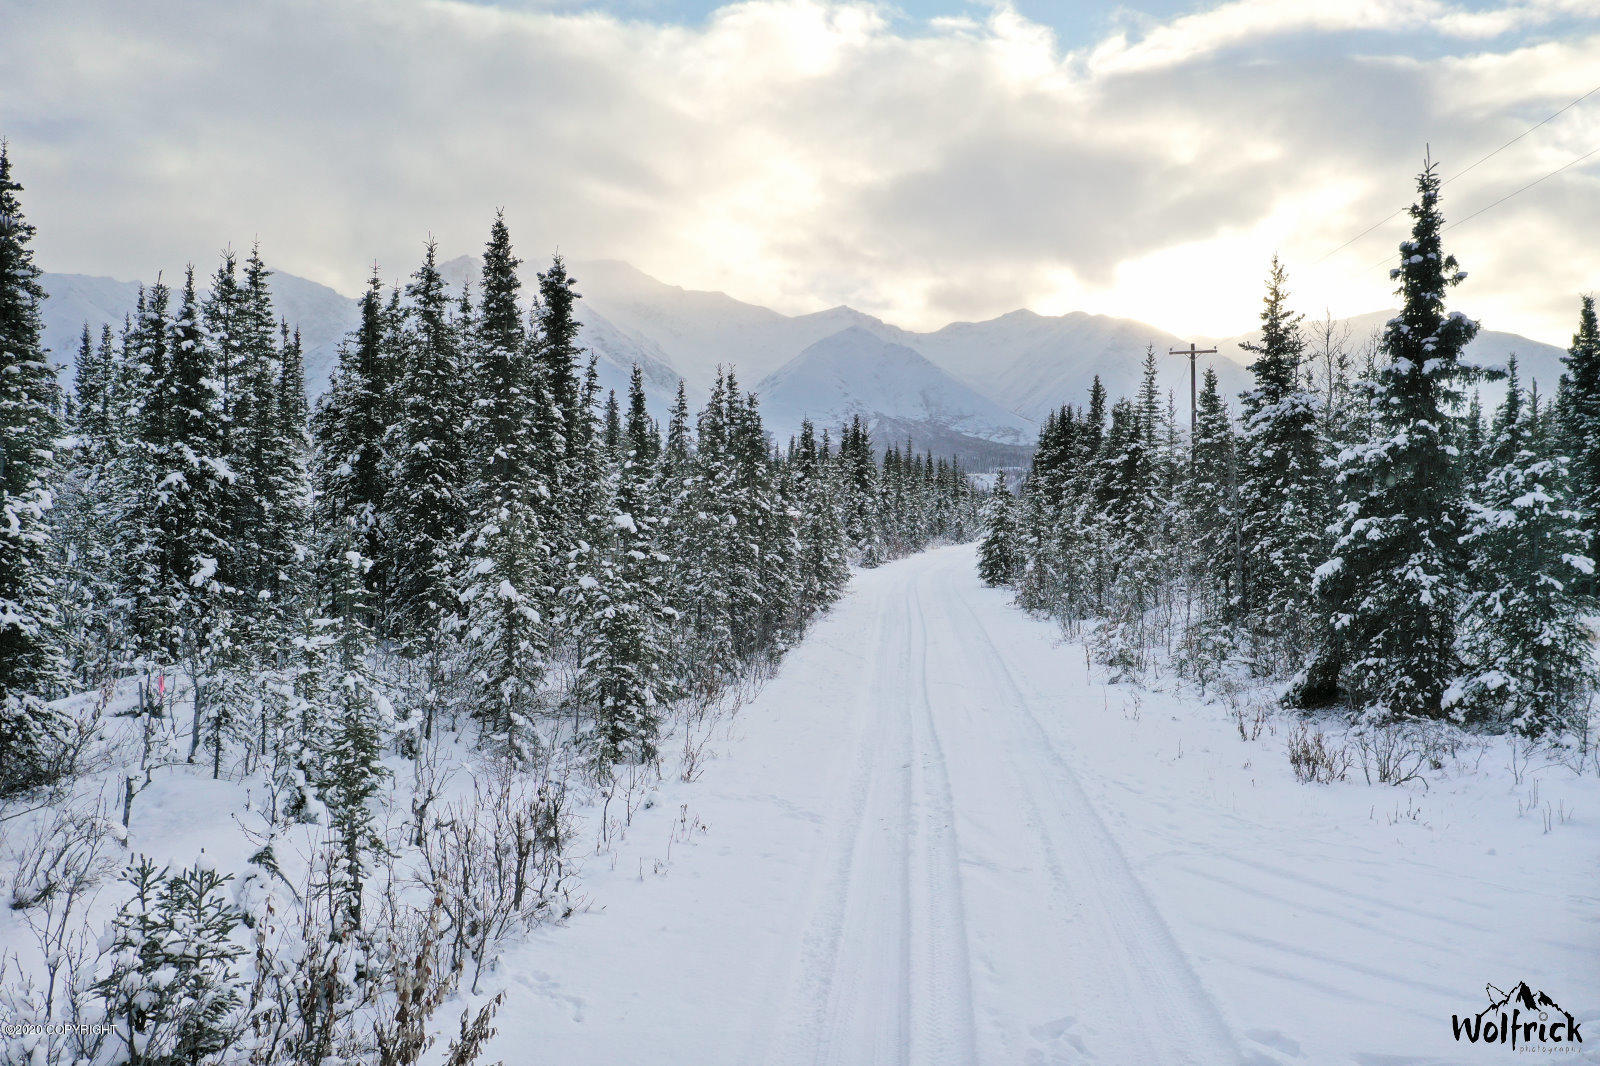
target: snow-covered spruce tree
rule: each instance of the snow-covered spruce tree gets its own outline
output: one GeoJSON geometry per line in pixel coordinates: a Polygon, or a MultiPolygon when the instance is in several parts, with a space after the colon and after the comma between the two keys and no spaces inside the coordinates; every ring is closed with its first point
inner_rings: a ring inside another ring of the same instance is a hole
{"type": "Polygon", "coordinates": [[[221,573],[229,552],[229,503],[234,475],[225,452],[216,352],[202,328],[192,269],[187,272],[179,311],[173,325],[167,378],[157,386],[165,393],[162,435],[155,453],[158,469],[154,533],[161,562],[162,593],[172,604],[176,628],[174,651],[185,665],[193,685],[194,721],[190,747],[191,759],[205,736],[212,744],[214,777],[220,775],[221,752],[228,726],[229,705],[220,675],[227,664],[231,641],[230,590],[221,573]]]}
{"type": "MultiPolygon", "coordinates": [[[[803,551],[800,535],[803,516],[798,488],[788,467],[774,455],[765,455],[755,470],[760,516],[758,547],[762,580],[762,613],[759,633],[766,646],[762,651],[770,658],[782,655],[804,632],[810,614],[804,605],[801,580],[801,562],[803,551]]],[[[748,398],[748,408],[757,436],[764,442],[767,438],[760,421],[757,398],[752,393],[748,398]]]]}
{"type": "Polygon", "coordinates": [[[110,326],[102,325],[98,345],[92,343],[90,328],[86,322],[75,364],[74,381],[75,400],[71,426],[81,463],[97,467],[103,465],[104,458],[114,447],[112,396],[114,349],[110,326]]]}
{"type": "Polygon", "coordinates": [[[459,334],[437,265],[437,245],[429,240],[424,260],[407,287],[405,369],[399,383],[400,405],[397,420],[389,429],[384,450],[390,461],[389,535],[393,561],[392,605],[399,637],[435,647],[441,629],[448,629],[457,616],[456,585],[457,550],[469,521],[466,443],[461,428],[468,423],[468,396],[459,334]]]}
{"type": "Polygon", "coordinates": [[[52,483],[56,467],[54,450],[61,431],[58,415],[61,396],[43,344],[40,305],[44,295],[30,245],[35,232],[23,213],[7,147],[0,142],[0,795],[35,784],[52,774],[53,744],[64,724],[45,703],[66,680],[57,642],[58,592],[50,570],[52,483]]]}
{"type": "Polygon", "coordinates": [[[1224,622],[1232,620],[1242,558],[1236,467],[1236,440],[1227,406],[1219,391],[1215,369],[1207,367],[1197,402],[1196,428],[1192,445],[1189,475],[1181,490],[1184,519],[1183,539],[1189,546],[1191,592],[1199,598],[1202,617],[1224,622]]]}
{"type": "Polygon", "coordinates": [[[618,468],[610,508],[610,532],[591,577],[595,584],[578,623],[584,631],[584,654],[579,677],[579,702],[590,709],[595,721],[594,757],[601,778],[609,778],[611,765],[620,762],[642,763],[655,759],[665,658],[660,638],[665,615],[660,593],[666,560],[653,543],[657,524],[650,497],[654,474],[649,463],[648,422],[643,410],[642,381],[635,366],[633,381],[639,420],[617,435],[626,452],[618,468]]]}
{"type": "Polygon", "coordinates": [[[165,880],[160,902],[161,940],[174,978],[166,990],[172,1016],[171,1062],[192,1065],[220,1062],[244,1028],[239,1009],[243,1001],[243,981],[234,964],[243,951],[230,938],[241,916],[226,896],[225,887],[232,877],[218,874],[209,864],[202,862],[165,880]]]}
{"type": "Polygon", "coordinates": [[[380,757],[394,726],[388,699],[367,665],[372,642],[365,622],[365,560],[353,547],[348,531],[333,530],[325,541],[318,583],[323,599],[310,633],[299,650],[304,664],[295,683],[304,725],[315,739],[315,783],[337,843],[338,857],[334,864],[344,921],[334,932],[342,939],[358,935],[361,929],[364,888],[373,853],[385,847],[375,819],[372,802],[388,773],[380,757]]]}
{"type": "Polygon", "coordinates": [[[86,324],[77,357],[75,373],[76,398],[69,421],[73,445],[64,462],[51,520],[56,533],[52,563],[58,576],[59,633],[62,656],[72,669],[72,684],[79,689],[97,688],[112,668],[116,652],[113,633],[114,567],[112,548],[116,513],[110,485],[111,465],[119,444],[111,393],[115,346],[109,326],[102,327],[98,346],[93,343],[86,324]]]}
{"type": "MultiPolygon", "coordinates": [[[[734,541],[740,535],[736,501],[737,473],[732,447],[728,374],[719,370],[709,399],[696,418],[696,446],[676,504],[671,525],[675,544],[673,584],[687,631],[682,659],[683,675],[696,695],[710,694],[736,674],[739,667],[736,646],[736,582],[754,583],[754,575],[738,569],[745,562],[734,541]]],[[[669,463],[674,442],[669,432],[669,463]]]]}
{"type": "Polygon", "coordinates": [[[561,474],[564,489],[559,516],[561,542],[567,545],[556,562],[555,580],[559,591],[556,629],[568,635],[575,660],[581,664],[590,653],[586,622],[606,596],[600,579],[606,564],[606,550],[613,535],[610,498],[616,482],[603,451],[597,417],[598,384],[597,369],[592,358],[584,374],[579,403],[584,416],[567,426],[567,450],[561,474]]]}
{"type": "Polygon", "coordinates": [[[836,600],[850,580],[845,535],[833,482],[820,460],[814,427],[809,419],[803,420],[794,461],[794,476],[803,518],[801,527],[800,593],[806,614],[825,608],[836,600]]]}
{"type": "Polygon", "coordinates": [[[573,468],[574,464],[590,462],[591,456],[577,457],[586,437],[593,434],[592,411],[586,405],[580,374],[576,301],[582,297],[558,254],[547,271],[538,274],[538,299],[535,310],[535,344],[548,408],[537,413],[540,439],[537,443],[543,483],[549,487],[550,496],[542,501],[538,522],[558,560],[564,559],[577,538],[578,515],[574,513],[575,501],[568,492],[569,484],[584,475],[573,468]]]}
{"type": "Polygon", "coordinates": [[[614,390],[609,390],[607,395],[602,422],[602,448],[609,462],[618,463],[623,457],[621,409],[614,390]]]}
{"type": "Polygon", "coordinates": [[[1462,422],[1460,454],[1461,476],[1464,485],[1476,485],[1481,479],[1485,471],[1482,465],[1489,439],[1489,429],[1485,422],[1480,391],[1474,388],[1469,404],[1468,410],[1462,422]]]}
{"type": "Polygon", "coordinates": [[[465,634],[474,715],[479,721],[482,744],[521,765],[533,755],[536,742],[533,722],[547,665],[548,639],[542,613],[552,596],[543,583],[549,567],[548,549],[539,526],[539,513],[551,494],[536,446],[550,435],[538,423],[551,412],[539,363],[522,324],[516,259],[503,218],[497,213],[483,257],[481,304],[474,335],[477,409],[474,415],[475,440],[484,457],[467,551],[470,562],[462,580],[460,597],[468,618],[465,634]]]}
{"type": "Polygon", "coordinates": [[[776,641],[781,641],[784,632],[781,617],[789,596],[788,576],[780,560],[768,556],[774,530],[768,524],[783,522],[782,509],[773,496],[769,482],[770,462],[755,396],[742,391],[730,369],[725,397],[725,417],[728,430],[725,455],[729,505],[727,592],[735,652],[742,664],[752,663],[776,641]]]}
{"type": "Polygon", "coordinates": [[[1468,672],[1462,686],[1461,717],[1507,724],[1527,737],[1560,734],[1586,712],[1598,678],[1585,616],[1594,606],[1581,583],[1593,573],[1594,561],[1587,555],[1580,514],[1568,506],[1568,463],[1536,429],[1525,406],[1512,356],[1506,398],[1497,415],[1481,461],[1486,473],[1472,491],[1463,541],[1470,553],[1471,589],[1464,603],[1462,644],[1468,672]]]}
{"type": "Polygon", "coordinates": [[[1463,587],[1462,502],[1449,409],[1460,399],[1460,383],[1468,372],[1459,361],[1462,348],[1476,334],[1477,324],[1458,312],[1444,313],[1445,290],[1464,278],[1453,256],[1444,255],[1440,239],[1439,178],[1430,160],[1418,177],[1419,202],[1412,207],[1413,236],[1400,244],[1401,265],[1390,273],[1399,280],[1403,309],[1388,325],[1381,341],[1386,362],[1376,371],[1377,434],[1345,450],[1338,459],[1339,506],[1331,557],[1316,570],[1314,585],[1328,624],[1298,697],[1303,701],[1329,696],[1316,682],[1334,675],[1329,660],[1343,663],[1337,673],[1351,702],[1370,718],[1439,717],[1445,713],[1444,696],[1457,672],[1456,619],[1463,587]]]}
{"type": "MultiPolygon", "coordinates": [[[[387,598],[388,586],[382,529],[392,465],[385,461],[384,445],[393,393],[398,392],[398,355],[387,319],[381,279],[375,269],[360,301],[360,323],[342,343],[328,390],[319,402],[311,424],[315,444],[316,522],[321,528],[344,527],[354,532],[356,549],[371,562],[366,578],[370,611],[387,598]]],[[[368,624],[377,625],[380,619],[373,617],[368,624]]]]}
{"type": "Polygon", "coordinates": [[[1241,396],[1243,430],[1240,437],[1238,498],[1245,565],[1240,603],[1266,655],[1293,663],[1302,660],[1313,569],[1325,558],[1321,457],[1319,451],[1319,416],[1315,397],[1302,381],[1303,340],[1300,329],[1301,315],[1289,312],[1286,276],[1280,261],[1273,257],[1262,314],[1262,340],[1242,346],[1256,356],[1250,367],[1255,385],[1241,396]]]}
{"type": "Polygon", "coordinates": [[[878,513],[878,475],[869,428],[859,415],[853,417],[850,425],[844,428],[840,442],[839,459],[846,475],[846,529],[862,566],[872,568],[886,561],[878,513]]]}
{"type": "Polygon", "coordinates": [[[240,576],[248,571],[249,546],[246,539],[256,522],[255,505],[250,496],[250,484],[240,474],[246,467],[246,459],[240,454],[245,430],[239,419],[250,416],[247,387],[247,370],[258,346],[264,342],[263,321],[250,321],[255,309],[239,279],[237,257],[227,248],[210,282],[209,290],[202,303],[202,321],[216,353],[216,379],[220,402],[220,429],[223,440],[223,453],[235,471],[228,498],[228,540],[231,550],[218,569],[222,579],[236,589],[238,600],[235,605],[247,614],[254,609],[248,580],[240,576]]]}
{"type": "Polygon", "coordinates": [[[981,579],[990,586],[1002,586],[1010,584],[1015,578],[1019,568],[1018,549],[1019,532],[1015,515],[1015,504],[1002,469],[998,474],[995,485],[985,510],[986,530],[979,549],[978,573],[981,579]]]}
{"type": "Polygon", "coordinates": [[[275,378],[260,415],[263,421],[262,465],[259,474],[259,489],[264,495],[264,526],[260,534],[259,587],[255,590],[260,620],[257,626],[266,644],[264,656],[270,661],[290,628],[296,593],[304,585],[303,574],[312,502],[309,470],[310,448],[303,348],[299,332],[280,322],[275,378]]]}
{"type": "Polygon", "coordinates": [[[147,671],[171,666],[176,656],[176,619],[166,591],[168,586],[158,524],[160,500],[157,488],[165,474],[167,428],[165,383],[168,379],[171,339],[170,292],[159,279],[148,289],[140,289],[136,317],[125,334],[121,390],[125,398],[123,445],[114,468],[113,497],[120,505],[115,524],[115,557],[118,567],[119,605],[130,658],[147,671]]]}
{"type": "Polygon", "coordinates": [[[694,475],[692,431],[684,381],[680,379],[656,471],[653,495],[661,509],[659,547],[669,560],[664,577],[664,599],[675,611],[675,619],[666,636],[670,672],[674,678],[681,680],[689,676],[693,665],[693,621],[689,606],[696,579],[693,561],[694,527],[689,510],[694,475]]]}
{"type": "Polygon", "coordinates": [[[279,328],[268,283],[271,275],[255,246],[245,261],[243,284],[238,295],[232,346],[237,363],[227,369],[225,405],[232,434],[230,461],[236,476],[236,505],[230,539],[238,562],[229,579],[238,592],[237,601],[244,638],[257,645],[271,643],[272,595],[284,553],[273,540],[279,496],[276,444],[279,368],[279,328]]]}
{"type": "MultiPolygon", "coordinates": [[[[1594,295],[1582,297],[1579,326],[1565,359],[1566,371],[1562,376],[1559,407],[1561,412],[1562,446],[1572,461],[1573,505],[1580,515],[1581,527],[1587,539],[1585,553],[1591,558],[1600,558],[1600,323],[1597,319],[1594,295]]],[[[1600,594],[1600,583],[1592,576],[1582,583],[1591,595],[1600,594]]]]}
{"type": "Polygon", "coordinates": [[[170,877],[169,869],[157,868],[147,856],[140,855],[123,872],[120,879],[130,892],[112,921],[101,950],[107,968],[95,988],[105,1008],[105,1021],[112,1029],[110,1062],[119,1066],[153,1066],[172,1062],[178,1023],[174,932],[162,913],[162,902],[170,877]]]}

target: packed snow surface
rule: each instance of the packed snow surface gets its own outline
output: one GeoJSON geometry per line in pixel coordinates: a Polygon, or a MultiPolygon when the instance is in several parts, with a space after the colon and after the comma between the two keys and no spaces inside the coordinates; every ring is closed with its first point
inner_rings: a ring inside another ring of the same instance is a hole
{"type": "Polygon", "coordinates": [[[713,743],[717,755],[694,783],[670,781],[611,848],[591,848],[583,876],[592,907],[511,950],[486,988],[508,994],[487,1059],[573,1063],[1317,1063],[1386,1064],[1520,1061],[1509,1051],[1455,1043],[1449,1019],[1487,1007],[1484,988],[1528,981],[1586,1024],[1583,1062],[1600,1042],[1600,782],[1538,759],[1514,775],[1503,743],[1434,774],[1427,790],[1347,782],[1324,787],[1295,784],[1283,751],[1289,719],[1274,720],[1248,742],[1222,707],[1175,694],[1104,684],[1079,647],[976,580],[971,546],[936,550],[867,573],[787,658],[780,673],[713,743]]]}

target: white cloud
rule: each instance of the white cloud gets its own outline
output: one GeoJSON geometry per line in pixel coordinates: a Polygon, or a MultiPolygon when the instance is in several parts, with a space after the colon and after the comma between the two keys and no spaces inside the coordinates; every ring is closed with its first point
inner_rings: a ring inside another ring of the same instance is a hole
{"type": "MultiPolygon", "coordinates": [[[[1294,0],[1240,0],[1065,53],[1051,32],[1001,5],[987,20],[943,19],[907,33],[874,5],[760,0],[725,7],[699,27],[668,26],[558,9],[513,11],[439,0],[297,0],[242,8],[187,0],[71,2],[8,9],[0,62],[8,72],[0,106],[48,267],[135,276],[259,236],[272,263],[353,290],[375,255],[390,275],[409,271],[430,231],[451,255],[479,247],[494,207],[505,206],[521,253],[623,258],[664,279],[799,311],[845,302],[914,327],[1030,306],[1133,314],[1176,331],[1227,333],[1250,324],[1267,258],[1283,252],[1307,308],[1361,311],[1387,303],[1389,283],[1373,262],[1397,234],[1401,221],[1321,264],[1312,261],[1405,201],[1425,141],[1452,173],[1594,85],[1600,20],[1569,0],[1540,0],[1473,12],[1433,0],[1308,5],[1294,0]],[[1555,25],[1567,39],[1504,40],[1505,31],[1555,25]]],[[[1600,167],[1571,171],[1451,235],[1474,278],[1459,295],[1504,317],[1490,324],[1560,340],[1570,329],[1572,295],[1599,279],[1600,167]]],[[[1447,209],[1458,217],[1600,142],[1600,95],[1448,187],[1447,209]]]]}

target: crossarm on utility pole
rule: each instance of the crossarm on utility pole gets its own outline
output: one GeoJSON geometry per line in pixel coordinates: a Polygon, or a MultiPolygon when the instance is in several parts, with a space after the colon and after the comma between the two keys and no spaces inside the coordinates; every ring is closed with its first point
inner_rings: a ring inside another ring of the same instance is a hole
{"type": "Polygon", "coordinates": [[[1201,354],[1217,354],[1217,348],[1198,349],[1193,341],[1186,349],[1169,349],[1169,355],[1185,355],[1189,357],[1191,376],[1191,448],[1192,450],[1197,427],[1196,357],[1201,354]]]}

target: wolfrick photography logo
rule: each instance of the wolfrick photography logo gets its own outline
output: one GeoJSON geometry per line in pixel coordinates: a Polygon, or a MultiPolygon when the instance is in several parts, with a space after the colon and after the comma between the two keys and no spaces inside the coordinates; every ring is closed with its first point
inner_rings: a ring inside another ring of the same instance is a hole
{"type": "Polygon", "coordinates": [[[1531,989],[1526,982],[1520,981],[1507,993],[1490,984],[1485,987],[1490,1004],[1474,1016],[1452,1015],[1452,1029],[1457,1042],[1509,1045],[1513,1048],[1542,1045],[1575,1045],[1583,1043],[1579,1023],[1544,992],[1531,989]]]}

